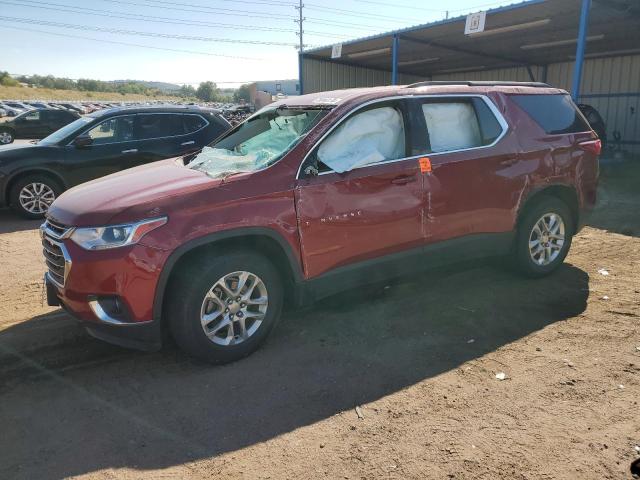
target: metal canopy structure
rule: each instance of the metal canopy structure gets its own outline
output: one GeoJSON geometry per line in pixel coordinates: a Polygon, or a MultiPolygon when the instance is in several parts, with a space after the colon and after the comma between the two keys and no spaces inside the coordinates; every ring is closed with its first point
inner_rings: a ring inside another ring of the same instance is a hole
{"type": "Polygon", "coordinates": [[[583,57],[587,58],[640,53],[640,0],[531,0],[526,2],[487,10],[484,32],[464,35],[466,16],[459,17],[403,29],[342,43],[341,57],[332,59],[332,45],[305,51],[300,58],[301,63],[306,58],[382,71],[391,72],[392,83],[397,83],[398,75],[403,74],[424,78],[440,74],[489,70],[517,66],[528,67],[530,81],[546,81],[543,67],[541,78],[536,78],[531,66],[545,67],[552,63],[578,60],[575,66],[573,94],[577,96],[583,57]]]}

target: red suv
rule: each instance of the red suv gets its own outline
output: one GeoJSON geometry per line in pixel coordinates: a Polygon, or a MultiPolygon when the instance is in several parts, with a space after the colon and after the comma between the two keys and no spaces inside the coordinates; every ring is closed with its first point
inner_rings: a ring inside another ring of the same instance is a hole
{"type": "Polygon", "coordinates": [[[41,229],[47,267],[46,280],[49,305],[60,305],[84,323],[92,335],[117,344],[146,349],[160,348],[163,330],[171,333],[181,348],[200,358],[219,363],[235,360],[256,350],[276,324],[284,304],[301,305],[354,286],[408,274],[454,261],[509,253],[525,274],[538,277],[552,273],[563,261],[587,211],[595,204],[600,141],[565,91],[537,83],[427,82],[407,86],[354,89],[291,97],[268,106],[197,153],[130,169],[75,187],[54,202],[41,229]]]}

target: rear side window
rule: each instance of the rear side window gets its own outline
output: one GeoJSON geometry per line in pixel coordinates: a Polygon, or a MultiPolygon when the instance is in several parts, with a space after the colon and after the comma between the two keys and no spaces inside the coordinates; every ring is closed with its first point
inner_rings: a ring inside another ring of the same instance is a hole
{"type": "Polygon", "coordinates": [[[469,98],[454,98],[432,99],[424,101],[421,106],[421,112],[424,117],[427,131],[425,146],[427,153],[437,153],[469,149],[489,145],[495,142],[502,133],[502,127],[494,114],[484,100],[474,97],[469,98]]]}
{"type": "Polygon", "coordinates": [[[569,95],[564,94],[546,95],[534,94],[536,95],[512,95],[510,98],[521,108],[532,117],[533,120],[548,134],[560,134],[582,132],[591,130],[590,128],[572,101],[569,95]]]}
{"type": "Polygon", "coordinates": [[[206,126],[206,122],[204,118],[199,115],[189,114],[187,115],[183,115],[185,130],[186,133],[192,133],[197,131],[206,126]]]}
{"type": "Polygon", "coordinates": [[[149,139],[167,137],[181,135],[185,134],[182,115],[176,114],[138,114],[138,139],[149,139]]]}

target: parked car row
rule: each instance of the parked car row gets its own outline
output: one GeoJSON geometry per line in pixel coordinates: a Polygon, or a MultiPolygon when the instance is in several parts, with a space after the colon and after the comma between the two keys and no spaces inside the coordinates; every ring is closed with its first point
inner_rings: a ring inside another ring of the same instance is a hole
{"type": "Polygon", "coordinates": [[[65,110],[81,114],[91,113],[91,112],[106,108],[111,108],[125,105],[120,102],[102,102],[98,103],[94,102],[76,102],[54,101],[26,101],[0,100],[0,109],[4,110],[8,116],[13,117],[25,112],[37,109],[48,109],[65,110]]]}
{"type": "Polygon", "coordinates": [[[98,114],[81,118],[10,161],[0,160],[0,180],[33,161],[39,172],[26,174],[2,188],[29,215],[41,214],[48,206],[47,219],[41,228],[48,304],[62,307],[81,321],[93,336],[129,347],[157,350],[169,332],[183,350],[215,364],[236,360],[256,350],[272,331],[285,304],[302,305],[334,293],[453,262],[495,255],[510,256],[523,273],[534,278],[548,275],[562,264],[573,239],[595,202],[601,141],[566,92],[540,83],[424,82],[403,87],[382,87],[318,93],[289,98],[266,107],[204,148],[187,153],[168,149],[164,153],[172,158],[120,172],[73,188],[48,205],[62,188],[123,168],[123,155],[146,153],[145,136],[156,142],[164,125],[183,125],[178,145],[184,147],[189,130],[206,118],[201,112],[181,109],[156,115],[152,109],[118,110],[108,117],[98,114]]]}
{"type": "MultiPolygon", "coordinates": [[[[6,116],[13,117],[25,112],[35,109],[40,109],[49,108],[72,111],[81,114],[91,113],[102,109],[128,106],[129,107],[135,107],[152,106],[162,104],[167,104],[167,102],[154,101],[146,102],[89,102],[85,101],[79,102],[53,101],[32,101],[0,100],[0,117],[6,116]]],[[[188,105],[210,108],[215,108],[233,117],[243,114],[247,115],[255,110],[253,107],[245,104],[241,105],[214,103],[191,103],[188,105]]],[[[169,102],[169,104],[181,105],[177,102],[169,102]]]]}
{"type": "Polygon", "coordinates": [[[50,204],[65,190],[75,185],[122,170],[161,159],[180,156],[199,150],[229,129],[230,125],[217,111],[195,107],[122,107],[103,110],[81,117],[76,113],[50,109],[36,110],[22,114],[12,121],[0,125],[0,142],[4,135],[21,135],[30,138],[46,137],[34,144],[0,147],[0,205],[9,205],[26,218],[40,218],[45,214],[50,204]]]}

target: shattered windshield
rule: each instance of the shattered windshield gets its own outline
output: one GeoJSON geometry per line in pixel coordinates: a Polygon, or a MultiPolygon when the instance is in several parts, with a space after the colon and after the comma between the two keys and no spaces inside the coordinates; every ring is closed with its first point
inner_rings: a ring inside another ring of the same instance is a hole
{"type": "Polygon", "coordinates": [[[187,167],[201,171],[214,178],[223,177],[230,174],[255,171],[265,168],[274,163],[295,146],[328,111],[324,109],[303,108],[271,107],[258,112],[214,144],[206,147],[190,161],[187,167]]]}

